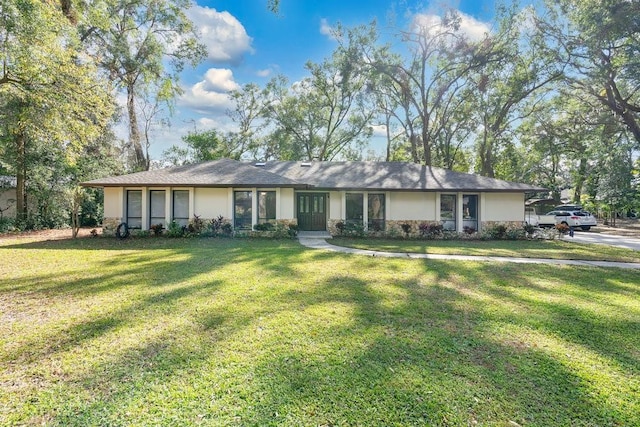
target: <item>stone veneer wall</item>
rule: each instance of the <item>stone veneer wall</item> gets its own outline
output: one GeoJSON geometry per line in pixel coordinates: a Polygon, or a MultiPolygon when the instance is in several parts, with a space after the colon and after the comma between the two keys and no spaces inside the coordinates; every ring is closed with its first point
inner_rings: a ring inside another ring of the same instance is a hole
{"type": "Polygon", "coordinates": [[[121,218],[104,218],[102,224],[102,234],[105,236],[115,236],[115,233],[118,226],[121,222],[121,218]]]}
{"type": "MultiPolygon", "coordinates": [[[[420,237],[420,233],[419,226],[425,223],[438,225],[442,223],[438,221],[411,220],[387,220],[385,223],[385,230],[380,232],[367,232],[369,235],[377,237],[394,236],[405,236],[405,233],[402,227],[403,224],[408,224],[412,227],[407,237],[420,237]]],[[[481,231],[489,229],[499,225],[503,225],[510,229],[522,229],[524,223],[521,221],[481,221],[481,231]]],[[[328,220],[328,230],[332,236],[337,236],[341,234],[335,226],[335,225],[342,220],[328,220]]]]}

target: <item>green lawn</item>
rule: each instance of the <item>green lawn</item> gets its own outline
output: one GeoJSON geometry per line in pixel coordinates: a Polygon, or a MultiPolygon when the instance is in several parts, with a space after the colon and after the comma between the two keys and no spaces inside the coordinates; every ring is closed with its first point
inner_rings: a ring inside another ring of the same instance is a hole
{"type": "Polygon", "coordinates": [[[640,282],[637,270],[378,258],[313,251],[289,241],[186,239],[145,239],[120,242],[107,238],[35,243],[0,240],[0,425],[90,425],[373,426],[448,425],[537,426],[640,426],[640,282]]]}
{"type": "Polygon", "coordinates": [[[430,253],[435,254],[489,256],[564,259],[569,259],[601,261],[640,262],[640,252],[627,249],[602,245],[590,245],[572,242],[569,238],[562,240],[521,240],[517,241],[501,240],[484,241],[480,240],[417,240],[334,238],[330,242],[335,245],[356,248],[389,252],[412,253],[430,253]]]}

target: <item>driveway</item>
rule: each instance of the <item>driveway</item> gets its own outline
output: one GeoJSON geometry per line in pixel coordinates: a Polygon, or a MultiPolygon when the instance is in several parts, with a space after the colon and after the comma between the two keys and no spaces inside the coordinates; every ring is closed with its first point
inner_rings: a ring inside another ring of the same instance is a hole
{"type": "Polygon", "coordinates": [[[602,244],[619,247],[640,251],[640,238],[634,237],[601,233],[586,232],[576,231],[573,238],[568,236],[564,240],[585,243],[602,244]]]}

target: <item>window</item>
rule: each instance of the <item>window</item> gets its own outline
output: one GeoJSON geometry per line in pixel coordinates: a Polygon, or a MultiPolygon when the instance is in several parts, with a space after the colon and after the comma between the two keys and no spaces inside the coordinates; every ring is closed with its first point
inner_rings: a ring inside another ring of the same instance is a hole
{"type": "Polygon", "coordinates": [[[440,198],[440,216],[444,230],[455,231],[456,229],[456,195],[450,194],[443,194],[440,198]]]}
{"type": "Polygon", "coordinates": [[[463,195],[463,229],[465,232],[472,233],[478,231],[478,195],[463,195]]]}
{"type": "Polygon", "coordinates": [[[150,218],[149,225],[152,226],[157,224],[161,224],[164,228],[165,222],[165,190],[151,190],[149,194],[150,196],[150,218]]]}
{"type": "Polygon", "coordinates": [[[346,193],[346,220],[347,224],[363,224],[363,194],[357,193],[346,193]]]}
{"type": "Polygon", "coordinates": [[[381,231],[385,229],[385,194],[374,194],[370,193],[368,196],[368,229],[372,231],[381,231]]]}
{"type": "Polygon", "coordinates": [[[187,226],[189,221],[189,190],[174,190],[173,193],[173,211],[172,220],[178,224],[182,226],[187,226]]]}
{"type": "Polygon", "coordinates": [[[252,191],[234,191],[234,227],[241,229],[251,229],[252,223],[252,191]]]}
{"type": "Polygon", "coordinates": [[[138,229],[142,227],[142,190],[127,190],[127,215],[126,222],[129,228],[138,228],[138,229]]]}
{"type": "Polygon", "coordinates": [[[258,194],[258,223],[265,223],[274,222],[276,218],[276,191],[260,191],[258,194]]]}

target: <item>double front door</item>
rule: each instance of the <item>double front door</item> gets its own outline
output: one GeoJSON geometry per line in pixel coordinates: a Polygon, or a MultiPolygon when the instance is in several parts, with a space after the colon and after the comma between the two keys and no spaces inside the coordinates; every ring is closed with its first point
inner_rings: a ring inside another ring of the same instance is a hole
{"type": "Polygon", "coordinates": [[[326,207],[327,194],[323,193],[297,193],[297,217],[299,230],[304,231],[326,231],[327,220],[326,207]]]}

